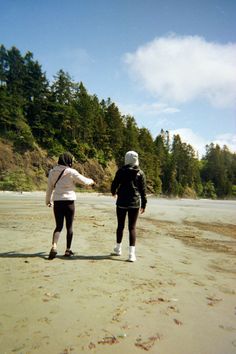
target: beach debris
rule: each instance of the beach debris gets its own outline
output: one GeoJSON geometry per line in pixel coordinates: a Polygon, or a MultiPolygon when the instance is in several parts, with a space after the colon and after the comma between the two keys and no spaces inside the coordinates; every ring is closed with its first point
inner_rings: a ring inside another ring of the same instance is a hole
{"type": "Polygon", "coordinates": [[[161,297],[156,298],[158,299],[152,298],[149,299],[143,302],[147,303],[145,304],[155,304],[164,302],[168,302],[170,301],[161,297]]]}
{"type": "Polygon", "coordinates": [[[107,344],[111,345],[119,343],[118,339],[114,336],[107,336],[102,339],[103,340],[98,341],[98,344],[107,344]]]}
{"type": "Polygon", "coordinates": [[[208,303],[209,306],[213,306],[219,302],[222,301],[222,298],[217,298],[214,296],[209,296],[205,298],[210,301],[208,303]]]}
{"type": "Polygon", "coordinates": [[[156,341],[161,339],[161,337],[158,333],[154,335],[149,337],[148,339],[144,340],[143,341],[141,336],[140,336],[136,339],[135,346],[140,348],[146,351],[148,351],[153,347],[156,342],[156,341]]]}
{"type": "Polygon", "coordinates": [[[51,300],[52,299],[59,299],[60,297],[58,293],[52,293],[48,292],[43,295],[47,298],[45,298],[42,300],[45,302],[47,302],[51,300]]]}
{"type": "Polygon", "coordinates": [[[98,341],[98,344],[107,344],[111,345],[119,343],[118,337],[119,338],[125,338],[126,336],[126,334],[124,333],[122,333],[116,336],[112,333],[109,331],[105,329],[104,328],[104,332],[107,334],[104,338],[103,336],[103,339],[98,341]]]}
{"type": "Polygon", "coordinates": [[[121,327],[124,331],[125,330],[130,329],[131,328],[127,323],[125,324],[121,327]]]}
{"type": "Polygon", "coordinates": [[[73,347],[69,347],[71,348],[66,348],[59,354],[67,354],[71,353],[74,349],[73,347]]]}
{"type": "Polygon", "coordinates": [[[90,350],[96,348],[96,345],[92,342],[90,342],[88,346],[88,347],[90,350]]]}
{"type": "Polygon", "coordinates": [[[179,320],[175,318],[175,319],[172,320],[176,323],[175,324],[179,325],[183,325],[183,323],[179,320]]]}
{"type": "Polygon", "coordinates": [[[112,316],[112,321],[119,322],[121,321],[120,317],[127,312],[127,310],[122,308],[118,308],[115,313],[113,317],[112,316]]]}

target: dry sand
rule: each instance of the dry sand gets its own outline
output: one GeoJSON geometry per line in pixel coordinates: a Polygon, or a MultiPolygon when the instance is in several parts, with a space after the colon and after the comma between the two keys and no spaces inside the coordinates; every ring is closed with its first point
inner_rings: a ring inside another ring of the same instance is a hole
{"type": "Polygon", "coordinates": [[[148,352],[158,354],[232,354],[236,352],[236,202],[229,201],[185,200],[173,200],[149,198],[147,212],[138,219],[137,259],[135,263],[127,262],[128,244],[127,229],[124,236],[122,257],[110,256],[115,240],[116,219],[115,214],[115,202],[112,197],[93,194],[79,194],[76,204],[76,217],[74,225],[73,250],[77,253],[73,259],[65,259],[63,255],[65,248],[65,229],[59,242],[59,256],[51,262],[47,259],[54,223],[52,210],[44,206],[44,193],[0,193],[0,272],[1,276],[0,329],[1,338],[0,349],[1,354],[9,353],[26,354],[36,353],[63,354],[72,353],[127,354],[148,352]]]}

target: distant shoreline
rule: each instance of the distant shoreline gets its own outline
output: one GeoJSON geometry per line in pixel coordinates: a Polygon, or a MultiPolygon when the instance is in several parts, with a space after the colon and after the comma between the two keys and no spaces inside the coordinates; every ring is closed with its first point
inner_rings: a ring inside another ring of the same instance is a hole
{"type": "MultiPolygon", "coordinates": [[[[230,201],[235,202],[236,198],[225,198],[221,199],[217,198],[216,199],[206,198],[187,198],[179,197],[159,196],[153,194],[149,194],[147,198],[153,198],[163,200],[182,200],[203,201],[203,200],[210,201],[230,201]]],[[[46,194],[46,191],[4,191],[0,190],[0,195],[8,194],[11,195],[36,195],[41,196],[46,194]]],[[[111,194],[110,193],[106,193],[93,191],[88,191],[84,190],[86,191],[76,191],[77,196],[78,195],[91,196],[97,195],[98,196],[111,196],[111,194]]]]}

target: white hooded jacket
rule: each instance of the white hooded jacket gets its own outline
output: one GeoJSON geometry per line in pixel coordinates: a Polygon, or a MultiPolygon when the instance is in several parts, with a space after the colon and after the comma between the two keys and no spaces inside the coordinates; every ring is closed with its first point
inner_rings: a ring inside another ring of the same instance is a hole
{"type": "Polygon", "coordinates": [[[93,180],[82,175],[76,170],[72,168],[61,165],[58,165],[51,169],[49,173],[47,189],[46,196],[46,206],[53,201],[76,200],[75,187],[76,183],[82,183],[86,185],[91,185],[95,182],[93,180]],[[64,169],[64,171],[57,183],[56,182],[60,174],[64,169]],[[54,188],[55,182],[56,184],[55,189],[54,188]]]}

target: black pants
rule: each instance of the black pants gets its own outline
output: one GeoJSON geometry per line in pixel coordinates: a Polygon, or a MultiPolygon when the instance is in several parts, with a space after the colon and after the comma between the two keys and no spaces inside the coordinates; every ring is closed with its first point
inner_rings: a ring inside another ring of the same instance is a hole
{"type": "Polygon", "coordinates": [[[116,211],[118,224],[117,231],[116,235],[117,243],[121,243],[122,241],[125,224],[126,215],[128,214],[128,219],[129,239],[129,245],[131,246],[135,246],[136,238],[136,224],[138,217],[139,212],[139,208],[135,208],[125,209],[117,207],[116,211]]]}
{"type": "Polygon", "coordinates": [[[66,220],[67,238],[67,248],[70,249],[73,236],[73,223],[75,211],[75,205],[74,201],[54,201],[54,214],[56,223],[56,227],[53,233],[57,232],[61,232],[63,228],[64,220],[65,219],[66,220]]]}

